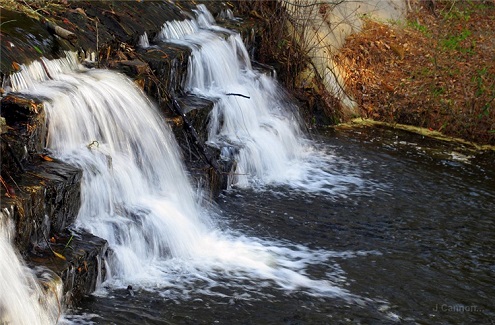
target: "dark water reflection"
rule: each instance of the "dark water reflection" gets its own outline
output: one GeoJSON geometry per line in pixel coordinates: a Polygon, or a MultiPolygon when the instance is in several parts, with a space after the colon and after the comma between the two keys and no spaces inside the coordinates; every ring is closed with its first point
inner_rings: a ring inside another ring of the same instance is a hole
{"type": "MultiPolygon", "coordinates": [[[[223,195],[219,201],[219,207],[231,228],[238,229],[248,235],[270,239],[281,239],[319,249],[334,251],[376,251],[381,253],[338,260],[338,264],[346,278],[345,288],[353,294],[370,299],[363,303],[350,302],[337,298],[322,298],[296,292],[288,293],[267,286],[259,289],[272,298],[244,300],[238,289],[222,288],[230,298],[212,297],[199,294],[189,301],[172,301],[155,294],[137,291],[132,298],[126,291],[113,291],[110,298],[88,297],[76,314],[91,313],[99,317],[83,317],[99,324],[328,324],[353,323],[371,324],[396,323],[464,323],[493,324],[495,319],[495,170],[490,155],[472,157],[469,153],[410,134],[382,129],[322,132],[316,138],[349,164],[362,171],[362,176],[370,185],[370,191],[355,191],[338,198],[321,195],[293,192],[285,188],[273,188],[265,191],[233,190],[223,195]]],[[[315,278],[325,274],[325,268],[316,266],[309,271],[315,278]]]]}

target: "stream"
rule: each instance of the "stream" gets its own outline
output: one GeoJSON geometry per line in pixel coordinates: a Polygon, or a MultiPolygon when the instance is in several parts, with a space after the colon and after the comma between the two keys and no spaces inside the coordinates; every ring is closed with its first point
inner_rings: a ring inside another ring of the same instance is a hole
{"type": "MultiPolygon", "coordinates": [[[[110,253],[105,258],[106,278],[78,307],[66,311],[59,324],[282,324],[491,323],[495,318],[494,289],[495,257],[495,172],[491,154],[475,155],[450,145],[396,130],[381,128],[347,128],[314,130],[310,136],[304,132],[294,103],[271,75],[253,66],[239,34],[218,26],[205,6],[199,4],[189,20],[167,22],[154,40],[142,35],[141,46],[152,50],[164,44],[186,46],[191,50],[183,91],[214,101],[208,120],[207,144],[220,150],[220,159],[236,161],[232,185],[214,203],[204,199],[208,196],[191,181],[176,139],[157,106],[127,76],[108,70],[82,68],[73,53],[64,58],[32,63],[11,76],[11,91],[42,99],[47,115],[47,148],[50,155],[82,170],[81,205],[75,226],[108,241],[110,253]]],[[[17,303],[6,319],[17,319],[17,303]]],[[[34,298],[35,311],[47,309],[34,298]]],[[[9,241],[5,255],[14,256],[9,241]]]]}
{"type": "Polygon", "coordinates": [[[78,324],[327,324],[354,323],[377,324],[409,323],[413,324],[466,323],[488,324],[494,320],[495,226],[495,173],[490,157],[474,157],[462,154],[448,145],[396,130],[359,128],[352,130],[330,131],[321,130],[315,137],[316,146],[334,159],[327,172],[336,176],[352,176],[363,181],[358,186],[353,182],[333,195],[328,193],[309,193],[286,186],[275,186],[255,189],[233,188],[223,194],[214,208],[222,227],[294,249],[301,245],[310,249],[329,252],[325,261],[313,264],[305,270],[308,277],[330,279],[341,291],[332,296],[322,296],[296,288],[282,290],[271,280],[254,282],[248,278],[234,280],[227,276],[217,279],[217,284],[207,292],[201,289],[205,285],[198,283],[197,289],[162,288],[158,291],[136,288],[132,291],[115,289],[88,297],[77,310],[70,311],[65,320],[78,324]]]}

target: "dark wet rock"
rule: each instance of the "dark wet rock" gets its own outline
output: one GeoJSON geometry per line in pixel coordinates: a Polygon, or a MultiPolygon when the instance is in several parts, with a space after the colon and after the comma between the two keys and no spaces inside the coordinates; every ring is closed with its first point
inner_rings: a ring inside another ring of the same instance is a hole
{"type": "Polygon", "coordinates": [[[108,245],[107,241],[81,230],[69,232],[65,231],[62,233],[53,233],[48,244],[51,247],[46,247],[36,255],[31,254],[27,257],[27,261],[30,266],[42,265],[50,269],[61,278],[64,284],[64,293],[65,303],[70,306],[75,304],[81,300],[84,296],[89,294],[94,291],[96,287],[104,278],[106,274],[105,264],[104,262],[108,255],[108,245]]]}
{"type": "Polygon", "coordinates": [[[117,62],[118,66],[118,70],[119,70],[129,76],[135,78],[137,78],[149,72],[149,65],[146,63],[140,60],[122,60],[117,62]]]}
{"type": "Polygon", "coordinates": [[[130,284],[127,288],[128,295],[132,297],[135,295],[134,292],[133,288],[130,284]]]}
{"type": "MultiPolygon", "coordinates": [[[[94,290],[98,282],[105,277],[104,261],[111,253],[105,240],[84,232],[70,230],[80,208],[81,171],[51,157],[45,149],[47,140],[46,117],[42,99],[10,92],[6,76],[20,69],[22,65],[43,57],[50,59],[66,56],[64,50],[77,51],[83,60],[91,57],[91,53],[96,52],[97,61],[85,61],[86,66],[116,69],[131,77],[162,109],[177,139],[188,169],[194,181],[208,189],[213,198],[227,187],[228,177],[234,166],[234,162],[222,156],[222,148],[211,147],[207,142],[207,124],[214,102],[184,93],[183,86],[191,50],[184,46],[159,43],[145,49],[137,47],[139,37],[146,32],[152,41],[166,21],[192,18],[191,9],[196,7],[196,1],[179,1],[175,3],[163,1],[71,1],[66,3],[46,3],[49,9],[36,11],[37,18],[31,18],[22,13],[2,9],[1,76],[1,135],[2,185],[0,189],[2,211],[15,221],[17,233],[14,241],[31,266],[45,265],[62,278],[68,304],[75,303],[94,290]],[[60,38],[61,28],[66,38],[60,38]]],[[[221,17],[223,11],[235,7],[227,2],[205,2],[215,17],[221,17]]],[[[243,29],[243,36],[254,40],[252,26],[243,28],[239,21],[222,17],[223,23],[243,29]]],[[[32,3],[33,9],[40,4],[32,3]]]]}
{"type": "Polygon", "coordinates": [[[198,140],[204,143],[208,140],[208,130],[209,116],[214,106],[214,102],[210,99],[199,97],[191,94],[187,94],[176,99],[180,107],[180,114],[186,117],[198,135],[198,140]]]}
{"type": "Polygon", "coordinates": [[[190,94],[174,99],[177,117],[175,123],[171,123],[172,129],[177,139],[184,156],[186,164],[191,175],[197,184],[201,186],[205,186],[212,199],[218,197],[221,191],[227,188],[229,178],[234,168],[234,161],[231,159],[222,159],[221,154],[221,148],[214,147],[207,142],[208,135],[207,127],[210,113],[215,104],[210,99],[202,98],[190,94]]]}
{"type": "Polygon", "coordinates": [[[36,60],[42,56],[44,56],[50,59],[58,57],[63,54],[63,49],[69,46],[63,41],[59,41],[52,36],[46,29],[41,21],[29,17],[22,13],[4,9],[2,9],[2,25],[1,29],[2,33],[1,49],[2,57],[0,63],[1,73],[6,74],[19,70],[19,64],[26,63],[36,60]]]}
{"type": "Polygon", "coordinates": [[[70,299],[74,303],[78,302],[83,296],[91,293],[95,290],[97,285],[106,277],[106,271],[104,261],[107,255],[108,244],[105,240],[86,232],[79,231],[74,237],[72,247],[73,252],[68,259],[70,266],[65,269],[61,276],[64,281],[64,291],[71,293],[70,299]]]}
{"type": "Polygon", "coordinates": [[[34,251],[38,248],[46,245],[45,238],[51,231],[60,232],[72,223],[76,218],[80,205],[80,185],[82,174],[80,170],[65,163],[56,160],[46,161],[39,156],[38,160],[26,166],[26,173],[11,175],[2,170],[2,176],[5,182],[14,188],[16,194],[7,198],[5,188],[1,188],[2,200],[1,204],[2,208],[12,208],[12,217],[16,222],[17,235],[16,242],[21,251],[34,251]]]}
{"type": "Polygon", "coordinates": [[[78,169],[60,161],[56,161],[48,162],[44,161],[39,165],[33,168],[38,172],[37,177],[41,179],[42,184],[45,189],[45,214],[50,217],[52,231],[61,232],[68,227],[72,225],[76,218],[80,207],[80,191],[82,172],[78,169]]]}
{"type": "Polygon", "coordinates": [[[15,155],[21,163],[30,158],[29,154],[33,154],[42,151],[45,146],[47,131],[45,122],[46,114],[41,99],[19,94],[11,94],[1,98],[1,113],[10,129],[2,139],[9,139],[2,142],[9,142],[11,149],[15,151],[15,155]]]}
{"type": "Polygon", "coordinates": [[[40,9],[38,19],[29,18],[25,14],[7,10],[2,10],[2,45],[2,55],[1,72],[6,75],[17,70],[18,66],[14,63],[28,63],[41,57],[53,58],[60,57],[65,50],[81,51],[85,57],[88,53],[106,50],[106,44],[117,42],[136,44],[139,36],[146,32],[152,35],[157,33],[165,21],[176,19],[185,19],[186,17],[180,8],[172,3],[153,1],[70,1],[66,5],[58,4],[50,4],[46,11],[40,9]],[[49,31],[49,26],[56,26],[74,34],[75,39],[70,42],[49,31]]]}
{"type": "Polygon", "coordinates": [[[168,116],[174,116],[171,99],[178,96],[182,93],[184,80],[187,74],[187,70],[188,62],[191,50],[184,46],[168,44],[159,44],[148,48],[138,50],[136,54],[139,59],[148,64],[150,68],[150,72],[144,84],[144,89],[147,94],[156,99],[160,106],[168,116]]]}

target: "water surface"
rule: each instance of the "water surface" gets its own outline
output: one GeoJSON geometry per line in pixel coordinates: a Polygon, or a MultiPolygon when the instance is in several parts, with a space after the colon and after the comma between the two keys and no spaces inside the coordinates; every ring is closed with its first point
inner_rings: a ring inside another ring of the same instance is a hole
{"type": "Polygon", "coordinates": [[[216,279],[218,295],[202,292],[200,282],[196,291],[193,287],[179,293],[175,287],[154,292],[135,288],[132,297],[127,290],[113,290],[105,297],[89,296],[76,313],[85,320],[101,324],[264,324],[407,323],[490,323],[495,317],[494,297],[495,253],[495,193],[494,170],[489,157],[477,156],[406,133],[381,129],[363,129],[354,131],[322,132],[317,136],[317,147],[336,159],[327,172],[338,177],[340,171],[362,181],[358,185],[353,181],[346,191],[310,193],[286,186],[257,189],[232,189],[223,194],[218,203],[223,227],[264,241],[285,245],[293,250],[300,245],[312,250],[330,252],[324,261],[309,266],[304,271],[308,278],[326,278],[347,294],[331,296],[319,296],[304,290],[288,290],[269,280],[233,279],[228,276],[216,279]]]}

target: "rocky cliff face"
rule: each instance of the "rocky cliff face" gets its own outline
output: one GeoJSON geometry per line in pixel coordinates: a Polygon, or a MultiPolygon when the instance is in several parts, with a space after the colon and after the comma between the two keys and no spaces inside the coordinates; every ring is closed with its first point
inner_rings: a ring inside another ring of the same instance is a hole
{"type": "MultiPolygon", "coordinates": [[[[80,205],[81,171],[51,157],[44,149],[47,135],[45,110],[41,99],[18,94],[11,79],[12,73],[21,71],[34,62],[45,64],[40,58],[53,59],[66,56],[67,52],[76,53],[80,62],[90,67],[108,68],[118,70],[132,78],[159,106],[174,131],[191,174],[197,182],[208,188],[213,198],[226,186],[227,177],[232,167],[232,162],[219,161],[219,151],[206,145],[206,128],[208,113],[212,107],[212,102],[186,96],[182,91],[182,79],[186,70],[190,50],[180,46],[159,46],[145,49],[138,45],[144,33],[152,40],[166,21],[187,19],[196,5],[193,1],[170,2],[144,1],[122,1],[32,2],[5,1],[2,5],[2,20],[1,103],[2,127],[1,214],[15,221],[17,231],[15,243],[29,264],[50,266],[63,279],[67,304],[76,302],[84,295],[90,293],[105,274],[103,261],[109,253],[106,241],[89,234],[71,229],[80,205]]],[[[208,6],[217,17],[231,5],[217,2],[208,6]]]]}

